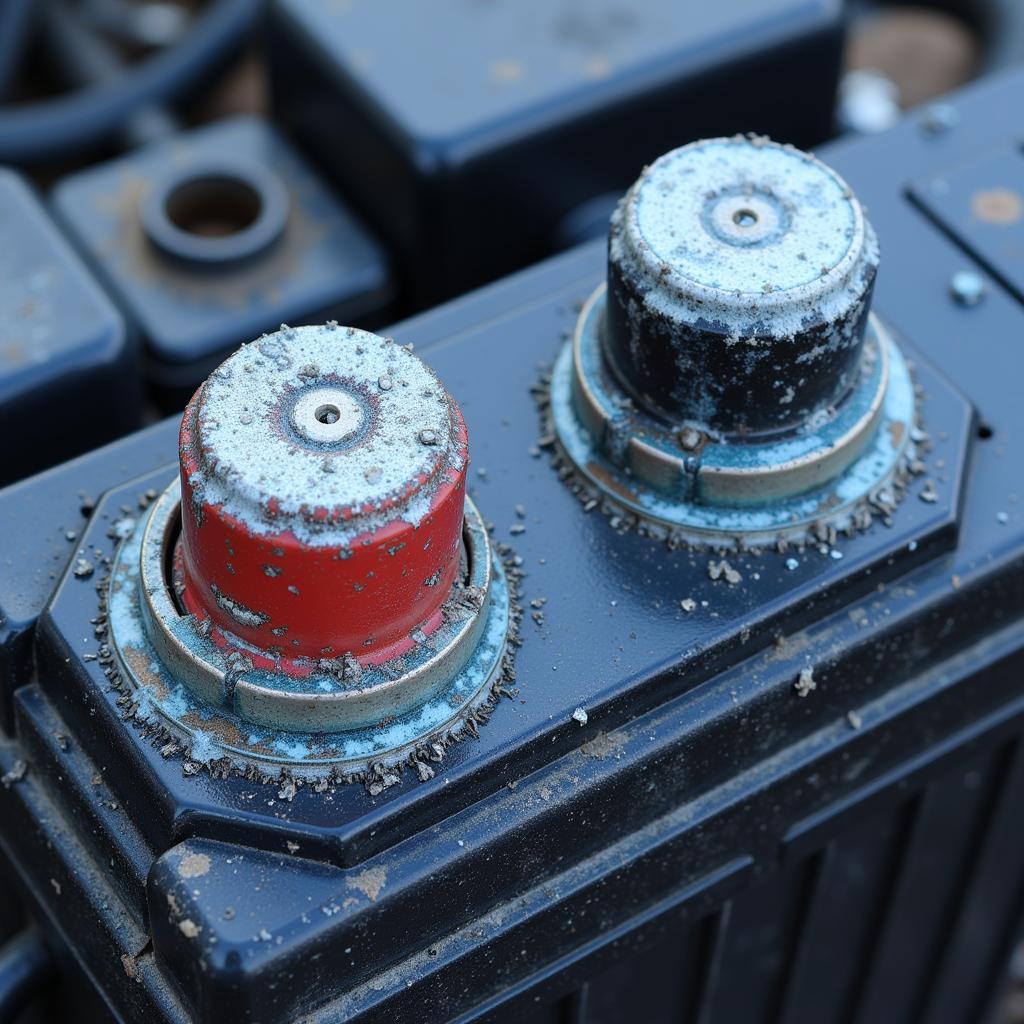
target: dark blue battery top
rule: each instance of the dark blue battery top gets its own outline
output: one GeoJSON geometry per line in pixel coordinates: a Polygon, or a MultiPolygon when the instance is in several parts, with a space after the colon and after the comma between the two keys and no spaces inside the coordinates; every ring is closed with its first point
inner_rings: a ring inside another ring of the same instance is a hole
{"type": "Polygon", "coordinates": [[[57,378],[95,364],[114,362],[125,347],[125,330],[121,317],[63,236],[53,224],[31,187],[15,172],[0,169],[0,319],[0,404],[35,395],[42,401],[42,391],[57,378]]]}

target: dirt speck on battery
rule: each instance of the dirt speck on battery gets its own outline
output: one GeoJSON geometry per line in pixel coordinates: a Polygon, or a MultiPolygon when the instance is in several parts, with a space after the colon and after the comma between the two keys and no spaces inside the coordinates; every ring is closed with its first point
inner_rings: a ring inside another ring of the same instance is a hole
{"type": "Polygon", "coordinates": [[[808,667],[801,670],[797,680],[794,684],[794,689],[799,697],[807,697],[811,692],[817,688],[817,683],[814,677],[813,668],[808,667]]]}
{"type": "Polygon", "coordinates": [[[347,880],[347,885],[363,893],[371,902],[375,902],[387,881],[387,870],[383,867],[369,868],[347,880]]]}
{"type": "Polygon", "coordinates": [[[707,570],[709,578],[714,581],[724,579],[729,585],[735,585],[741,582],[743,578],[741,573],[731,566],[729,562],[724,559],[717,561],[709,561],[707,570]]]}
{"type": "Polygon", "coordinates": [[[179,864],[178,869],[180,876],[184,878],[194,878],[206,875],[209,871],[211,864],[210,859],[206,854],[198,853],[190,853],[183,857],[179,864]]]}
{"type": "Polygon", "coordinates": [[[580,746],[579,750],[585,756],[600,759],[619,756],[623,744],[621,738],[614,733],[605,733],[601,732],[585,743],[580,746]]]}

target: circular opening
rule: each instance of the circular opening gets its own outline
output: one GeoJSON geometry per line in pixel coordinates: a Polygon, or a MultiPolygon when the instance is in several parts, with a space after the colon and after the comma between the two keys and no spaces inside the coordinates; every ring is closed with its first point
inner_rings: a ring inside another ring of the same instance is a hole
{"type": "Polygon", "coordinates": [[[230,266],[261,254],[281,237],[287,224],[289,212],[289,194],[276,174],[264,168],[246,165],[207,164],[173,169],[144,196],[139,212],[141,225],[150,242],[165,255],[194,267],[230,266]]]}
{"type": "Polygon", "coordinates": [[[332,424],[338,421],[340,417],[340,410],[337,406],[330,404],[325,404],[318,407],[315,411],[314,415],[317,421],[322,424],[332,424]]]}
{"type": "Polygon", "coordinates": [[[350,392],[340,385],[332,383],[301,390],[294,396],[288,416],[292,428],[303,441],[329,446],[335,450],[340,450],[359,440],[370,426],[371,417],[364,402],[357,393],[350,392]]]}
{"type": "Polygon", "coordinates": [[[786,235],[790,225],[789,216],[785,203],[764,188],[747,183],[737,186],[731,186],[712,193],[705,201],[700,214],[703,226],[714,239],[727,245],[744,249],[759,248],[779,242],[786,235]]]}
{"type": "Polygon", "coordinates": [[[258,221],[263,208],[262,196],[252,185],[243,180],[225,175],[211,175],[184,181],[169,192],[165,201],[165,211],[169,221],[184,232],[201,238],[220,238],[240,233],[258,221]]]}

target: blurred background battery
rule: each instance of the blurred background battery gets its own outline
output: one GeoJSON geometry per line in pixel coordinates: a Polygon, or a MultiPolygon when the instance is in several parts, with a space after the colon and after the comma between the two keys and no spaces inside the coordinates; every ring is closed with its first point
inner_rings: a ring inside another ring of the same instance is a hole
{"type": "Polygon", "coordinates": [[[385,255],[344,204],[333,195],[267,122],[244,116],[211,124],[71,175],[57,185],[53,202],[73,237],[90,258],[142,338],[151,380],[177,408],[225,353],[256,334],[290,324],[334,318],[359,323],[380,315],[390,296],[385,255]]]}
{"type": "Polygon", "coordinates": [[[31,187],[16,173],[0,169],[0,360],[0,432],[3,436],[0,485],[101,444],[139,425],[140,403],[136,354],[126,332],[124,321],[52,221],[31,187]],[[14,443],[17,438],[31,436],[31,444],[14,443]]]}
{"type": "Polygon", "coordinates": [[[272,94],[277,116],[398,253],[409,296],[418,307],[459,293],[570,243],[605,234],[612,205],[643,164],[666,150],[701,136],[752,130],[808,147],[830,134],[842,39],[843,6],[840,0],[757,0],[743,4],[679,4],[668,0],[632,5],[603,0],[583,4],[534,0],[512,4],[484,4],[455,0],[431,4],[278,0],[268,38],[272,94]]]}

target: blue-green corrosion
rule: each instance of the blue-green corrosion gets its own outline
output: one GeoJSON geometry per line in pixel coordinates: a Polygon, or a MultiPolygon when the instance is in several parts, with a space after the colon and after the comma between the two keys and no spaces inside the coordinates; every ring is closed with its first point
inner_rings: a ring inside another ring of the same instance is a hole
{"type": "MultiPolygon", "coordinates": [[[[499,559],[493,559],[491,586],[481,612],[487,618],[471,657],[436,694],[417,707],[364,728],[329,733],[280,731],[253,726],[227,706],[207,702],[196,695],[161,662],[144,628],[139,572],[145,516],[118,550],[110,580],[107,613],[122,676],[135,704],[134,719],[167,731],[192,761],[206,766],[226,761],[235,769],[273,777],[284,772],[291,778],[305,780],[364,778],[373,771],[406,763],[425,751],[439,753],[447,742],[461,734],[468,716],[491,700],[493,687],[500,678],[511,621],[509,583],[499,559]]],[[[302,692],[339,690],[351,685],[321,672],[300,680],[265,671],[246,670],[245,678],[261,685],[302,692]]],[[[173,628],[193,653],[214,663],[224,661],[225,652],[195,630],[184,616],[173,628]]],[[[359,683],[361,689],[394,677],[385,668],[365,668],[359,683]]],[[[411,669],[431,655],[431,647],[410,651],[403,664],[411,669]]]]}
{"type": "Polygon", "coordinates": [[[824,522],[840,530],[849,529],[866,507],[889,511],[899,498],[893,491],[914,454],[915,392],[909,369],[900,351],[883,330],[874,331],[879,354],[888,356],[888,381],[878,425],[855,460],[837,476],[798,496],[731,504],[700,501],[700,478],[705,469],[763,470],[831,448],[868,411],[881,379],[883,360],[879,357],[865,365],[861,383],[838,409],[814,418],[798,431],[775,440],[739,443],[707,443],[693,460],[691,476],[676,493],[661,491],[643,483],[625,467],[627,445],[633,436],[681,460],[687,455],[669,431],[637,431],[637,412],[631,403],[624,402],[601,364],[601,349],[597,335],[602,304],[597,302],[581,324],[580,355],[588,386],[607,419],[607,434],[600,444],[579,417],[574,396],[574,343],[565,343],[556,361],[550,384],[550,416],[560,447],[590,493],[603,496],[611,505],[696,546],[723,546],[738,542],[750,546],[813,539],[813,528],[824,522]]]}

